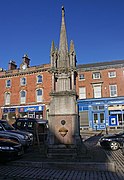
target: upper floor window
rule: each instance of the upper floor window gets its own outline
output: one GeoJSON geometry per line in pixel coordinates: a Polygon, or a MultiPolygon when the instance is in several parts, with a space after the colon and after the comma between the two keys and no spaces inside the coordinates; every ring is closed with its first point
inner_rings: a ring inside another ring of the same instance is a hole
{"type": "Polygon", "coordinates": [[[93,111],[104,110],[104,105],[95,105],[93,106],[92,107],[93,111]]]}
{"type": "Polygon", "coordinates": [[[42,102],[42,96],[43,92],[42,94],[42,89],[37,89],[36,92],[36,101],[38,102],[42,102]]]}
{"type": "Polygon", "coordinates": [[[23,76],[20,80],[20,82],[21,86],[27,85],[26,84],[26,78],[24,77],[23,76]]]}
{"type": "Polygon", "coordinates": [[[85,99],[86,97],[86,87],[79,87],[79,99],[85,99]]]}
{"type": "Polygon", "coordinates": [[[93,86],[94,98],[101,98],[101,85],[95,85],[93,86]]]}
{"type": "Polygon", "coordinates": [[[20,93],[20,102],[21,104],[25,104],[26,102],[26,91],[22,90],[20,93]]]}
{"type": "Polygon", "coordinates": [[[85,80],[84,74],[79,74],[79,80],[85,80]]]}
{"type": "Polygon", "coordinates": [[[111,85],[109,86],[110,92],[110,97],[116,97],[117,95],[117,85],[111,85]]]}
{"type": "Polygon", "coordinates": [[[6,81],[6,87],[11,87],[11,80],[9,79],[7,80],[6,81]]]}
{"type": "Polygon", "coordinates": [[[92,79],[100,79],[101,78],[100,73],[101,72],[94,72],[92,77],[94,78],[92,79]]]}
{"type": "Polygon", "coordinates": [[[37,83],[42,83],[42,75],[38,75],[37,78],[37,83]]]}
{"type": "Polygon", "coordinates": [[[10,94],[11,93],[7,92],[5,94],[5,105],[9,105],[10,103],[10,94]]]}
{"type": "Polygon", "coordinates": [[[108,74],[109,78],[113,78],[116,77],[116,72],[114,71],[110,71],[112,72],[108,72],[108,74]]]}

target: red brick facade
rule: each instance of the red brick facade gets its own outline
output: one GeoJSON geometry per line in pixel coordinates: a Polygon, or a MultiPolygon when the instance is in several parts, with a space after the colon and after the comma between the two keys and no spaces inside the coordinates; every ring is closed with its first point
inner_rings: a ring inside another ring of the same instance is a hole
{"type": "Polygon", "coordinates": [[[87,69],[84,67],[83,66],[78,68],[77,87],[77,92],[79,95],[79,87],[86,87],[86,97],[87,99],[92,98],[94,98],[93,89],[93,85],[96,84],[101,84],[101,98],[105,98],[110,97],[110,91],[109,86],[112,85],[117,85],[117,96],[124,96],[124,90],[123,86],[124,82],[124,60],[120,61],[112,61],[110,66],[107,65],[111,62],[108,62],[108,64],[103,62],[102,65],[103,66],[104,64],[104,68],[102,67],[98,64],[94,64],[94,66],[92,69],[92,65],[88,64],[88,65],[90,68],[91,69],[87,69]],[[94,73],[96,72],[100,73],[100,78],[93,79],[93,73],[94,73]],[[111,72],[115,72],[115,77],[111,77],[110,79],[109,74],[111,72]],[[84,75],[84,79],[82,80],[79,79],[79,75],[82,74],[84,75]],[[116,63],[120,62],[120,64],[119,65],[116,63]]]}

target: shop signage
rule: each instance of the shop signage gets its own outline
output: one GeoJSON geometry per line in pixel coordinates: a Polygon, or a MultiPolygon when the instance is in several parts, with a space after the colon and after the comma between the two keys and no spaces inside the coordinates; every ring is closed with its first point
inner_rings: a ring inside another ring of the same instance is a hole
{"type": "Polygon", "coordinates": [[[109,101],[108,104],[124,104],[124,101],[109,101]]]}
{"type": "Polygon", "coordinates": [[[122,111],[110,111],[110,114],[122,114],[122,111]]]}
{"type": "Polygon", "coordinates": [[[15,112],[16,110],[16,108],[4,108],[3,111],[5,113],[15,112]]]}
{"type": "Polygon", "coordinates": [[[117,126],[118,125],[117,116],[110,116],[109,119],[109,125],[112,126],[117,126]]]}
{"type": "Polygon", "coordinates": [[[34,112],[43,111],[44,107],[45,106],[30,106],[26,107],[21,107],[19,108],[19,112],[34,112]]]}

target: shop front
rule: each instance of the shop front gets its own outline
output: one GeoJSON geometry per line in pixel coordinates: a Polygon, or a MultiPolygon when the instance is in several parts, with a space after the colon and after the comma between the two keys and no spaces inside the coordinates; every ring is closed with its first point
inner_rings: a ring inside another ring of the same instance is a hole
{"type": "MultiPolygon", "coordinates": [[[[117,97],[115,98],[106,98],[94,99],[82,100],[78,100],[79,113],[80,119],[82,121],[85,114],[87,113],[87,115],[86,117],[85,115],[85,123],[86,121],[88,126],[89,124],[89,129],[96,130],[96,131],[98,130],[115,129],[123,129],[124,127],[124,97],[117,97]],[[84,111],[84,107],[87,106],[87,110],[84,111]],[[87,117],[87,119],[86,118],[87,117]]],[[[83,124],[83,122],[79,122],[81,123],[79,124],[83,124]]]]}
{"type": "Polygon", "coordinates": [[[43,118],[43,114],[44,108],[45,105],[36,105],[32,106],[28,105],[30,106],[20,106],[6,107],[2,107],[2,117],[3,119],[7,119],[8,121],[12,122],[16,119],[14,118],[21,117],[27,117],[41,119],[43,118]]]}
{"type": "Polygon", "coordinates": [[[6,108],[2,108],[2,118],[10,121],[14,121],[16,116],[16,110],[18,110],[14,107],[10,107],[8,108],[7,106],[6,108]]]}
{"type": "Polygon", "coordinates": [[[43,118],[43,114],[44,106],[42,105],[38,106],[26,106],[20,107],[18,108],[19,116],[20,117],[26,117],[33,118],[42,119],[43,118]]]}

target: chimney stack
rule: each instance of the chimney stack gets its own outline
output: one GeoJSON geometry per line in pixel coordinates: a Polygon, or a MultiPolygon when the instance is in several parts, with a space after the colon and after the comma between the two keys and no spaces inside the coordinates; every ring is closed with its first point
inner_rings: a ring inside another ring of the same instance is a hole
{"type": "Polygon", "coordinates": [[[17,67],[16,62],[12,60],[10,60],[8,69],[11,70],[15,70],[17,67]]]}
{"type": "Polygon", "coordinates": [[[27,54],[23,54],[25,55],[21,58],[23,58],[23,63],[28,65],[26,66],[29,67],[30,61],[30,60],[27,54]]]}

